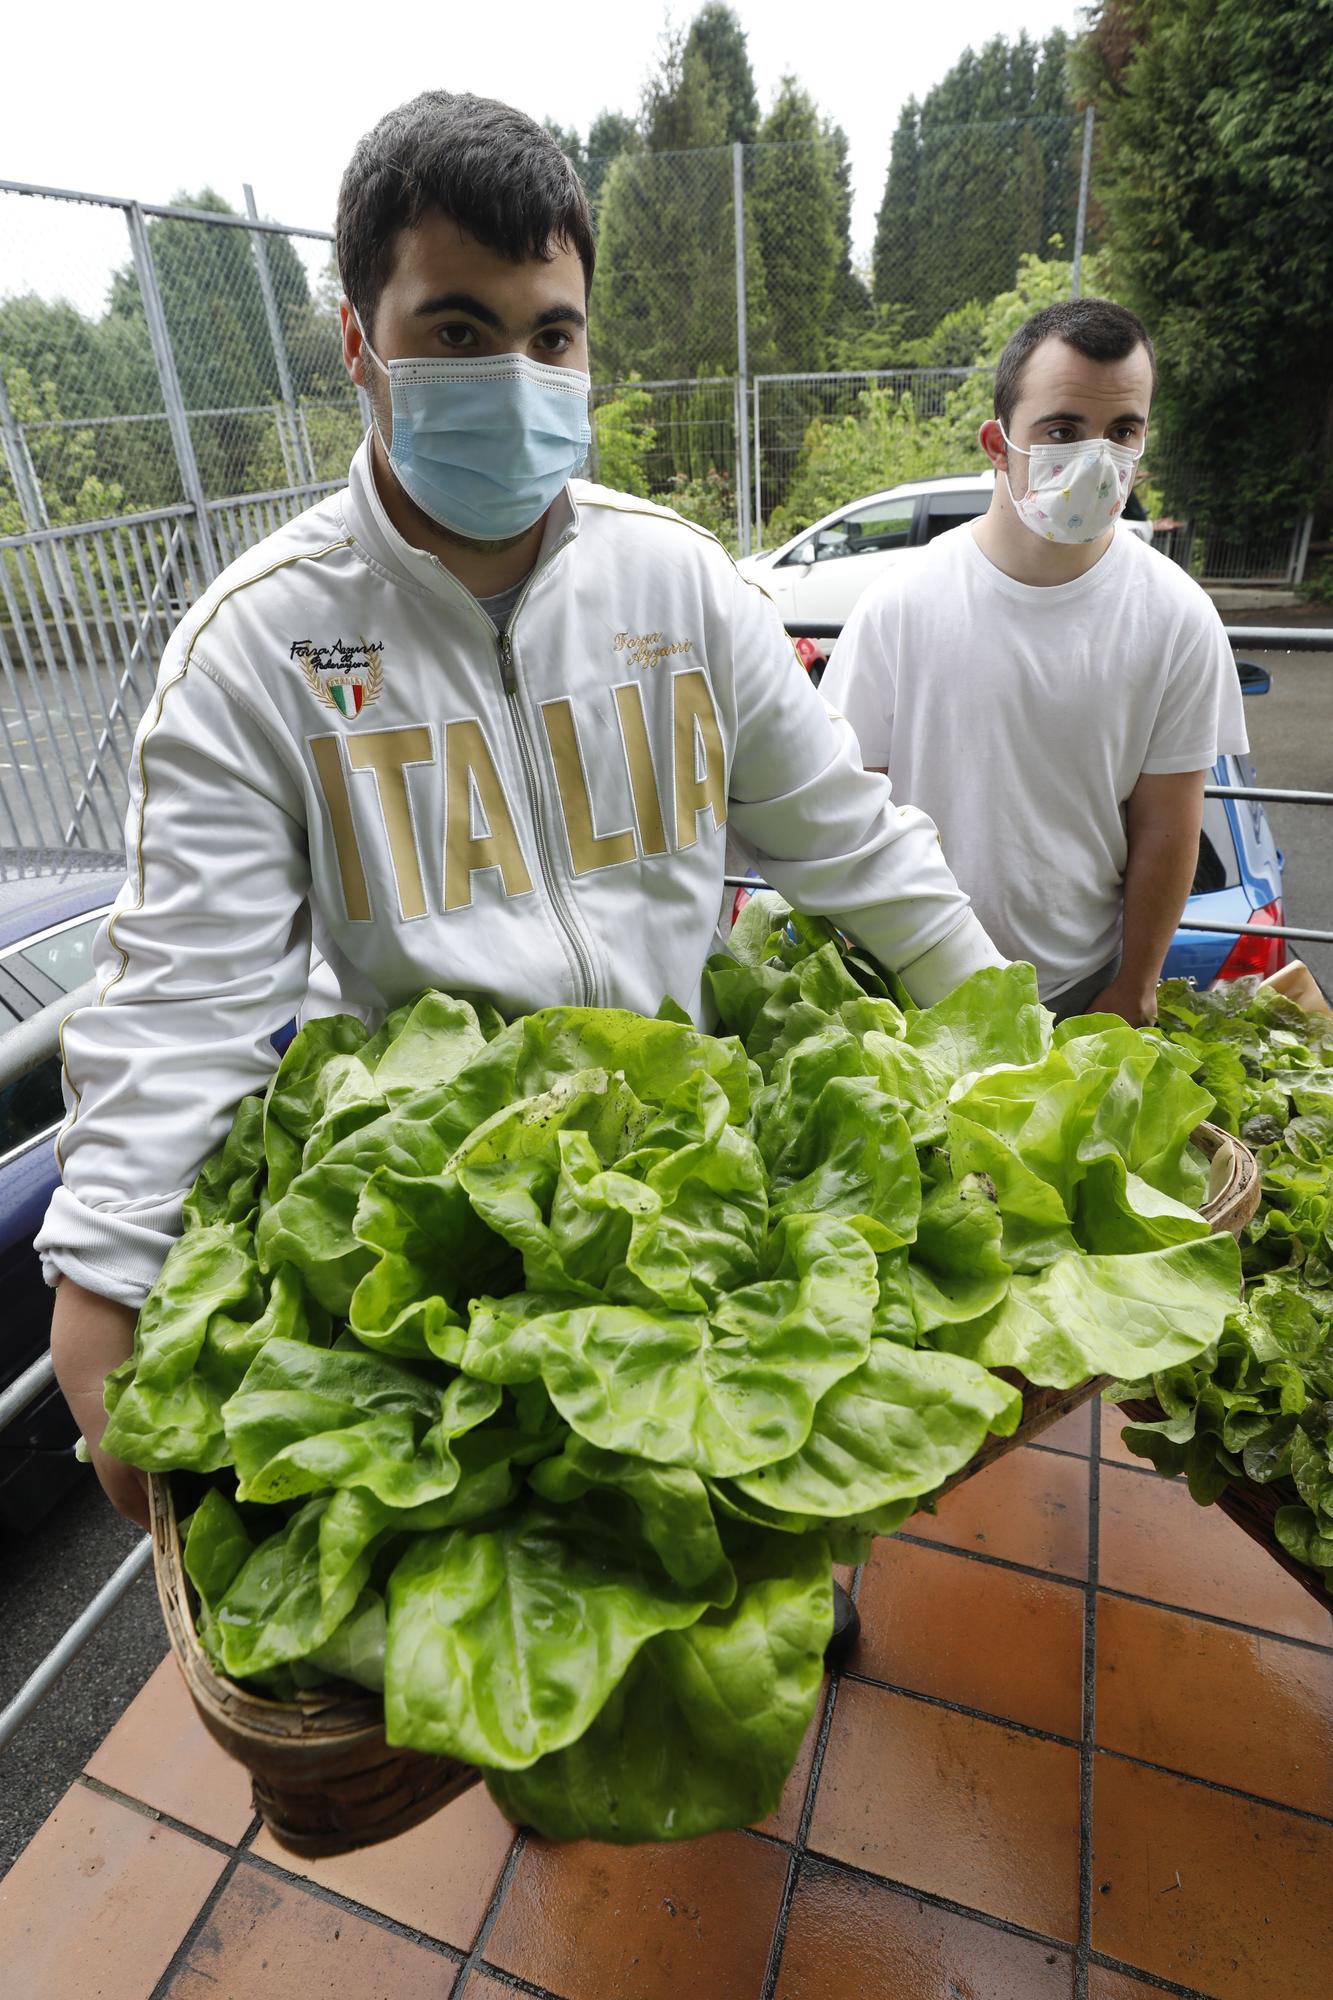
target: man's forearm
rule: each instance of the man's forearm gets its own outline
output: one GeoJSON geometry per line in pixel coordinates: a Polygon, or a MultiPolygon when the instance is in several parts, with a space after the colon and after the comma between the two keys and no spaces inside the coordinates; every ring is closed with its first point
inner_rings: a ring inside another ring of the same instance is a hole
{"type": "Polygon", "coordinates": [[[58,1384],[87,1444],[91,1461],[106,1494],[118,1508],[145,1527],[148,1523],[145,1475],[102,1452],[100,1442],[107,1420],[104,1404],[105,1376],[131,1353],[137,1316],[136,1310],[94,1293],[65,1277],[56,1290],[50,1349],[58,1384]]]}
{"type": "Polygon", "coordinates": [[[1130,802],[1128,833],[1129,849],[1124,886],[1124,916],[1121,966],[1117,983],[1152,993],[1187,901],[1197,869],[1203,774],[1187,774],[1177,793],[1178,811],[1150,815],[1130,802]]]}

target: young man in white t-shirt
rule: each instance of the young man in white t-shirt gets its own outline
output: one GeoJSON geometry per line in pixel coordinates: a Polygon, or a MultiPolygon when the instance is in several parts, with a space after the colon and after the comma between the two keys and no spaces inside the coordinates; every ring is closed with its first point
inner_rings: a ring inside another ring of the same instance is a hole
{"type": "Polygon", "coordinates": [[[855,727],[866,766],[888,771],[896,800],[924,809],[936,823],[950,865],[999,949],[1036,965],[1041,996],[1061,1017],[1093,1009],[1118,1013],[1135,1025],[1154,1017],[1156,983],[1196,872],[1205,775],[1220,754],[1248,749],[1235,661],[1210,598],[1185,572],[1132,535],[1119,520],[1145,440],[1156,374],[1152,344],[1138,316],[1103,299],[1067,300],[1037,313],[1009,339],[996,369],[995,414],[978,435],[997,476],[989,511],[898,564],[860,599],[836,647],[821,692],[855,727]]]}

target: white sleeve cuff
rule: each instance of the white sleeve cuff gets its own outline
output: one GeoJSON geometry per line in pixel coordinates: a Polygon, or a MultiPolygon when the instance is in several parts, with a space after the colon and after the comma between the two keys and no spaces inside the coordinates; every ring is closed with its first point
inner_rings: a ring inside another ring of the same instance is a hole
{"type": "Polygon", "coordinates": [[[57,1274],[67,1276],[88,1290],[132,1308],[139,1309],[154,1284],[167,1254],[179,1233],[185,1189],[172,1196],[138,1203],[124,1210],[89,1209],[63,1185],[56,1188],[34,1243],[47,1285],[54,1285],[57,1274]]]}
{"type": "Polygon", "coordinates": [[[942,939],[909,964],[898,968],[899,975],[913,1000],[920,1006],[927,1007],[946,997],[971,974],[987,967],[1004,967],[1009,963],[997,949],[974,914],[969,910],[961,922],[942,939]]]}

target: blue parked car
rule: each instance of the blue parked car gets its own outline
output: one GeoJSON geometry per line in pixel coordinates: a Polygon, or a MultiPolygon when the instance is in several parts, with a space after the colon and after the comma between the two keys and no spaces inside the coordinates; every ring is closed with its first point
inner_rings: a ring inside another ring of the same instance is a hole
{"type": "MultiPolygon", "coordinates": [[[[124,859],[110,853],[0,849],[0,1034],[84,983],[91,976],[93,940],[124,879],[124,859]]],[[[5,1387],[43,1354],[48,1342],[52,1301],[31,1243],[57,1180],[53,1137],[64,1112],[57,1057],[0,1091],[0,1295],[5,1301],[0,1347],[0,1388],[5,1387]]],[[[76,1428],[54,1384],[0,1431],[0,1525],[9,1530],[32,1526],[85,1471],[72,1457],[76,1428]]]]}
{"type": "MultiPolygon", "coordinates": [[[[1192,922],[1283,925],[1282,862],[1261,801],[1206,799],[1199,858],[1186,918],[1192,922]]],[[[1165,961],[1163,977],[1189,977],[1201,990],[1219,980],[1256,974],[1267,977],[1287,963],[1286,939],[1178,930],[1165,961]]],[[[1210,783],[1256,787],[1258,780],[1249,757],[1225,756],[1212,768],[1210,783]]],[[[1236,662],[1245,696],[1263,696],[1271,687],[1271,672],[1254,662],[1236,662]]]]}

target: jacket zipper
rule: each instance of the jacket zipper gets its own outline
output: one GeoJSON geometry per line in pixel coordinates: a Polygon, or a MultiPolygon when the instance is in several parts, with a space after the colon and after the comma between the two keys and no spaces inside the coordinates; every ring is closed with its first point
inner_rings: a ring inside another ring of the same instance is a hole
{"type": "Polygon", "coordinates": [[[526,720],[519,704],[510,630],[522,603],[521,597],[511,614],[505,633],[497,635],[497,655],[503,688],[510,704],[543,870],[552,905],[573,952],[583,985],[582,1005],[595,1005],[597,1001],[597,984],[594,964],[565,896],[554,866],[543,814],[540,787],[526,720]]]}
{"type": "MultiPolygon", "coordinates": [[[[566,544],[562,541],[553,548],[544,562],[535,567],[511,613],[503,633],[497,633],[489,617],[482,611],[470,593],[466,593],[494,644],[502,689],[507,699],[514,728],[545,885],[559,927],[569,947],[583,987],[579,1004],[597,1005],[597,979],[593,958],[585,943],[554,866],[543,814],[536,760],[526,720],[521,709],[510,633],[537,576],[566,544]]],[[[457,580],[437,556],[430,558],[456,586],[457,580]]]]}

